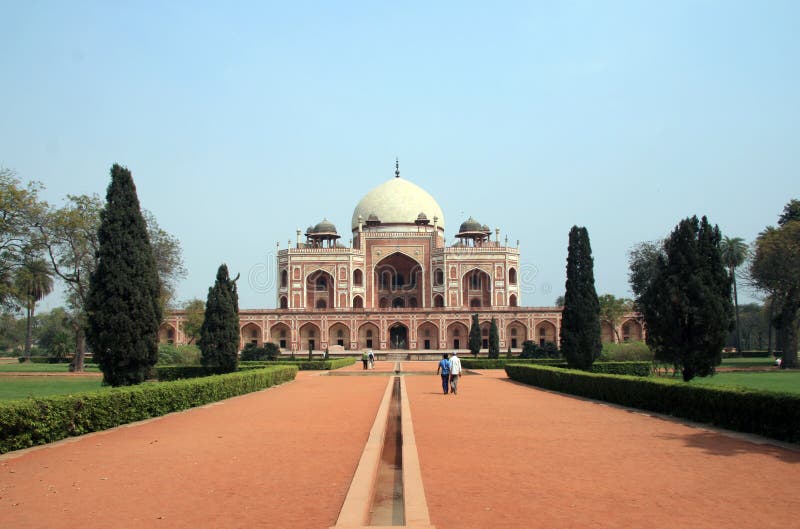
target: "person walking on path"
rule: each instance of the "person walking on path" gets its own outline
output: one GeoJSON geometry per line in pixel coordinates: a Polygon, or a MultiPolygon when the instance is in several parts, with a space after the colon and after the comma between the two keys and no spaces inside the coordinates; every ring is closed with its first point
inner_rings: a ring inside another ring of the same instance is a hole
{"type": "Polygon", "coordinates": [[[462,373],[462,369],[460,360],[457,355],[457,352],[454,351],[450,360],[450,386],[452,394],[457,394],[458,381],[462,373]]]}
{"type": "Polygon", "coordinates": [[[442,358],[439,362],[437,368],[437,375],[440,373],[443,391],[444,395],[448,394],[449,384],[450,366],[450,362],[448,358],[448,353],[444,353],[442,358]]]}
{"type": "Polygon", "coordinates": [[[362,355],[363,370],[367,370],[368,368],[368,363],[369,359],[367,351],[364,351],[362,355]]]}
{"type": "Polygon", "coordinates": [[[375,359],[374,354],[372,350],[369,350],[368,355],[368,363],[369,369],[374,369],[374,365],[375,359]]]}

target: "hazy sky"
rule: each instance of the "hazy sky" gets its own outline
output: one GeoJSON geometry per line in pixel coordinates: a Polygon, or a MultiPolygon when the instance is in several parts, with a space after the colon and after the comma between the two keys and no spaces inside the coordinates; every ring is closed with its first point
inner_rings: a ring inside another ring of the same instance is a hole
{"type": "MultiPolygon", "coordinates": [[[[606,2],[256,2],[252,3],[146,2],[5,2],[0,9],[0,166],[16,170],[20,179],[43,181],[47,201],[60,205],[66,194],[105,193],[112,163],[119,162],[132,170],[142,205],[154,213],[162,227],[180,239],[189,274],[179,287],[179,299],[204,298],[221,262],[240,274],[240,305],[244,308],[274,308],[274,243],[295,239],[295,231],[328,217],[348,243],[351,213],[362,195],[393,176],[395,155],[403,176],[430,192],[445,211],[448,244],[461,222],[471,215],[521,246],[525,282],[522,305],[551,305],[564,288],[567,239],[571,225],[586,225],[592,240],[597,291],[628,297],[627,252],[635,243],[665,237],[682,217],[705,214],[727,234],[751,241],[767,224],[774,224],[786,201],[800,196],[800,2],[738,1],[606,2]]],[[[61,303],[53,294],[44,306],[61,303]]]]}

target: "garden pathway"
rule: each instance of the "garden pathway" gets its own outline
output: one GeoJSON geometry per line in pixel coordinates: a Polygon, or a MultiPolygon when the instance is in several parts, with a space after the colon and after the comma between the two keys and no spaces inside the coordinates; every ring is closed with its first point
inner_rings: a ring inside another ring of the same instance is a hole
{"type": "MultiPolygon", "coordinates": [[[[800,498],[783,492],[800,490],[800,450],[759,443],[614,407],[540,390],[508,381],[502,371],[486,371],[462,379],[458,396],[442,395],[434,363],[403,363],[403,370],[430,373],[405,377],[431,522],[438,528],[553,527],[738,527],[797,527],[800,498]]],[[[0,526],[18,528],[326,528],[334,525],[386,386],[386,376],[329,376],[301,371],[294,382],[212,405],[31,450],[0,456],[0,526]]],[[[395,365],[379,361],[375,372],[393,371],[395,365]]]]}

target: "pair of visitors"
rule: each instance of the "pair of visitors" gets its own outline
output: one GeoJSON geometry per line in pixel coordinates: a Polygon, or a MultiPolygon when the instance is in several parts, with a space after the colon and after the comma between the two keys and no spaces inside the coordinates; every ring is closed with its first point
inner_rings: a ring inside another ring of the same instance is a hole
{"type": "Polygon", "coordinates": [[[368,365],[369,369],[374,369],[375,356],[374,355],[372,350],[368,350],[368,365]]]}
{"type": "Polygon", "coordinates": [[[363,351],[362,358],[363,370],[367,370],[368,368],[369,356],[367,351],[363,351]]]}
{"type": "Polygon", "coordinates": [[[452,353],[452,358],[448,358],[448,354],[445,352],[437,367],[437,375],[441,375],[443,393],[447,395],[449,390],[452,394],[457,394],[458,382],[462,372],[461,362],[457,355],[457,351],[452,353]]]}

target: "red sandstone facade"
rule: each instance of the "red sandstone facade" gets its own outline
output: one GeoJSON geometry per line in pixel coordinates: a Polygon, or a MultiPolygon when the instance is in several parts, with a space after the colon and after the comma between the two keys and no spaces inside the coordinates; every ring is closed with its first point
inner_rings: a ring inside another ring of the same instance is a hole
{"type": "MultiPolygon", "coordinates": [[[[471,314],[478,313],[485,349],[492,317],[497,321],[501,350],[520,348],[525,340],[558,343],[561,321],[561,307],[521,307],[519,248],[500,243],[498,230],[493,231],[471,218],[462,223],[456,234],[457,243],[446,246],[444,216],[436,201],[421,188],[399,177],[399,170],[394,178],[369,192],[358,204],[352,216],[352,246],[340,245],[336,226],[325,220],[306,230],[304,242],[298,229],[295,246],[277,252],[277,309],[240,311],[241,344],[274,342],[285,351],[329,350],[334,353],[346,350],[448,350],[467,349],[471,314]]],[[[615,331],[606,323],[603,328],[603,341],[642,339],[642,326],[632,314],[615,331]]],[[[182,328],[183,312],[175,311],[162,324],[161,341],[187,343],[182,328]]]]}

